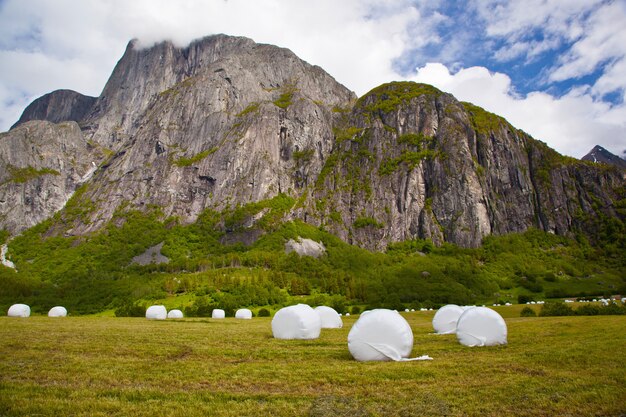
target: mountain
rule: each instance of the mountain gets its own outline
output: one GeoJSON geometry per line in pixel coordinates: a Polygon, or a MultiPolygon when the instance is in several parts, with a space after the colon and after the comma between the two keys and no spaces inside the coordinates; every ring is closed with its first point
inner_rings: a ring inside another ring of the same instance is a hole
{"type": "Polygon", "coordinates": [[[32,102],[24,111],[20,118],[11,128],[12,129],[19,125],[31,120],[46,120],[54,123],[58,123],[64,121],[79,121],[84,118],[95,102],[98,98],[83,95],[77,92],[70,90],[57,90],[41,97],[32,102]]]}
{"type": "Polygon", "coordinates": [[[48,110],[39,112],[28,110],[20,120],[44,118],[20,123],[0,138],[0,226],[15,234],[52,215],[56,217],[47,234],[82,236],[102,229],[128,211],[154,212],[186,224],[195,223],[204,212],[222,212],[258,202],[257,209],[241,213],[240,219],[215,225],[225,233],[224,242],[251,243],[264,233],[260,225],[270,209],[266,202],[284,195],[291,202],[280,222],[298,219],[333,233],[345,241],[370,249],[384,250],[389,243],[419,238],[471,247],[479,246],[484,236],[519,232],[532,228],[569,236],[582,232],[595,240],[608,218],[623,225],[624,171],[594,166],[561,155],[495,115],[427,85],[403,82],[380,85],[359,99],[320,68],[304,62],[287,49],[256,43],[246,38],[217,35],[198,40],[181,49],[168,41],[144,49],[131,40],[100,96],[90,104],[77,99],[35,100],[48,110]],[[78,107],[84,116],[76,117],[78,107]]]}
{"type": "Polygon", "coordinates": [[[596,145],[590,152],[581,158],[584,161],[589,161],[595,163],[602,163],[616,166],[623,169],[626,169],[626,161],[618,156],[610,152],[604,148],[598,145],[596,145]]]}

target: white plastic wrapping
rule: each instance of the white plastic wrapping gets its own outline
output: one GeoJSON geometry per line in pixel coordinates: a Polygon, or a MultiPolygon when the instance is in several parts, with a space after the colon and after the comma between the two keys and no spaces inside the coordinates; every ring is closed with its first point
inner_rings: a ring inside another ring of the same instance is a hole
{"type": "Polygon", "coordinates": [[[238,309],[235,314],[235,318],[238,319],[252,319],[252,314],[251,310],[244,308],[240,309],[238,309]]]}
{"type": "Polygon", "coordinates": [[[385,309],[373,309],[366,314],[362,314],[352,327],[348,336],[348,348],[353,357],[358,361],[388,361],[423,360],[432,358],[425,356],[406,360],[412,351],[413,343],[413,334],[410,326],[406,320],[397,312],[385,309]]]}
{"type": "Polygon", "coordinates": [[[165,320],[167,317],[167,311],[164,305],[154,305],[149,307],[146,311],[146,318],[152,320],[165,320]]]}
{"type": "Polygon", "coordinates": [[[314,309],[320,317],[321,323],[321,328],[342,328],[343,324],[342,320],[340,316],[335,309],[327,306],[319,306],[314,309]]]}
{"type": "Polygon", "coordinates": [[[167,314],[167,318],[175,319],[179,319],[184,317],[184,316],[181,310],[177,309],[172,309],[174,310],[170,310],[167,314]]]}
{"type": "Polygon", "coordinates": [[[457,322],[459,318],[464,312],[464,308],[454,304],[449,304],[438,309],[433,318],[432,323],[435,333],[440,334],[452,334],[456,332],[457,322]]]}
{"type": "Polygon", "coordinates": [[[10,307],[8,311],[7,314],[10,317],[29,317],[31,312],[29,306],[25,304],[15,304],[11,306],[10,307]]]}
{"type": "Polygon", "coordinates": [[[507,327],[503,318],[495,311],[489,308],[483,307],[475,307],[464,312],[458,320],[456,334],[460,343],[466,346],[487,346],[498,345],[507,343],[507,327]]]}
{"type": "Polygon", "coordinates": [[[67,311],[65,307],[61,306],[55,306],[50,309],[48,313],[48,317],[66,317],[67,315],[67,311]]]}
{"type": "Polygon", "coordinates": [[[217,319],[224,319],[225,317],[225,311],[222,309],[213,309],[212,314],[212,318],[217,319]]]}
{"type": "Polygon", "coordinates": [[[304,304],[292,305],[294,306],[285,307],[277,311],[272,320],[271,325],[274,338],[281,339],[315,339],[319,337],[321,330],[321,322],[319,314],[312,308],[308,305],[304,304]]]}

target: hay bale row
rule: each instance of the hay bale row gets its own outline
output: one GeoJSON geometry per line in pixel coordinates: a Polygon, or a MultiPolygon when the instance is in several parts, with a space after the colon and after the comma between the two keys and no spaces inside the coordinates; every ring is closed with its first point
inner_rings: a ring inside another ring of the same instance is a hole
{"type": "MultiPolygon", "coordinates": [[[[25,304],[18,303],[10,306],[7,313],[7,317],[20,317],[25,318],[30,316],[31,310],[29,306],[25,304]]],[[[48,313],[48,317],[67,317],[67,309],[62,306],[55,306],[50,309],[48,313]]]]}

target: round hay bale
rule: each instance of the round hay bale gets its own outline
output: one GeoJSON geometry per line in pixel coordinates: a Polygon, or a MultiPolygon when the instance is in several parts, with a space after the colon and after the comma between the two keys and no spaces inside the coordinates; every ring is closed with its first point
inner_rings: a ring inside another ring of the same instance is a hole
{"type": "Polygon", "coordinates": [[[321,330],[321,320],[319,314],[312,308],[308,305],[304,304],[292,305],[294,306],[285,307],[277,311],[272,320],[271,326],[274,338],[281,339],[315,339],[319,337],[321,330]]]}
{"type": "Polygon", "coordinates": [[[28,305],[24,304],[13,304],[15,305],[11,305],[7,313],[7,316],[12,317],[29,317],[31,312],[30,308],[28,305]]]}
{"type": "Polygon", "coordinates": [[[438,309],[433,318],[432,323],[435,333],[440,334],[452,334],[456,332],[457,321],[464,311],[465,309],[454,304],[449,304],[438,309]]]}
{"type": "Polygon", "coordinates": [[[240,309],[238,309],[235,314],[235,318],[238,319],[252,319],[252,314],[251,310],[244,308],[240,309]]]}
{"type": "Polygon", "coordinates": [[[150,320],[165,320],[167,317],[167,311],[164,305],[154,305],[149,307],[146,311],[146,318],[150,320]]]}
{"type": "Polygon", "coordinates": [[[466,346],[487,346],[498,345],[507,343],[507,326],[502,316],[492,309],[484,307],[477,307],[465,311],[458,319],[456,332],[459,342],[466,346]]]}
{"type": "Polygon", "coordinates": [[[409,357],[413,346],[413,334],[409,324],[399,313],[385,309],[375,309],[366,314],[362,314],[352,327],[348,336],[348,348],[353,357],[358,361],[376,361],[399,360],[409,357]]]}
{"type": "Polygon", "coordinates": [[[170,310],[167,314],[167,318],[176,319],[180,319],[184,317],[184,316],[181,310],[177,309],[172,309],[174,310],[170,310]]]}
{"type": "Polygon", "coordinates": [[[67,315],[67,311],[65,307],[61,306],[55,306],[50,309],[48,313],[48,317],[66,317],[67,315]]]}
{"type": "Polygon", "coordinates": [[[225,311],[222,309],[213,309],[212,314],[212,318],[217,319],[224,319],[225,317],[225,311]]]}
{"type": "Polygon", "coordinates": [[[319,306],[315,308],[315,310],[319,316],[321,321],[321,328],[342,328],[343,324],[342,320],[336,310],[330,307],[326,306],[319,306]]]}

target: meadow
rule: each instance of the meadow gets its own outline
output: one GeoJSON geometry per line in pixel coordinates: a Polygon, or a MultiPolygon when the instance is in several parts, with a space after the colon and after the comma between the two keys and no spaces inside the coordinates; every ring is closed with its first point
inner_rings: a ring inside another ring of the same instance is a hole
{"type": "Polygon", "coordinates": [[[199,318],[150,322],[142,318],[84,317],[50,318],[36,315],[26,319],[0,317],[0,415],[5,416],[195,416],[439,416],[623,416],[626,412],[626,317],[620,316],[560,317],[518,317],[522,306],[496,307],[508,324],[508,346],[473,348],[461,346],[454,335],[431,335],[433,311],[402,313],[414,330],[413,356],[429,354],[433,361],[360,363],[353,360],[347,348],[347,335],[357,316],[344,317],[344,328],[323,330],[320,339],[307,341],[273,340],[269,317],[249,320],[199,318]]]}

